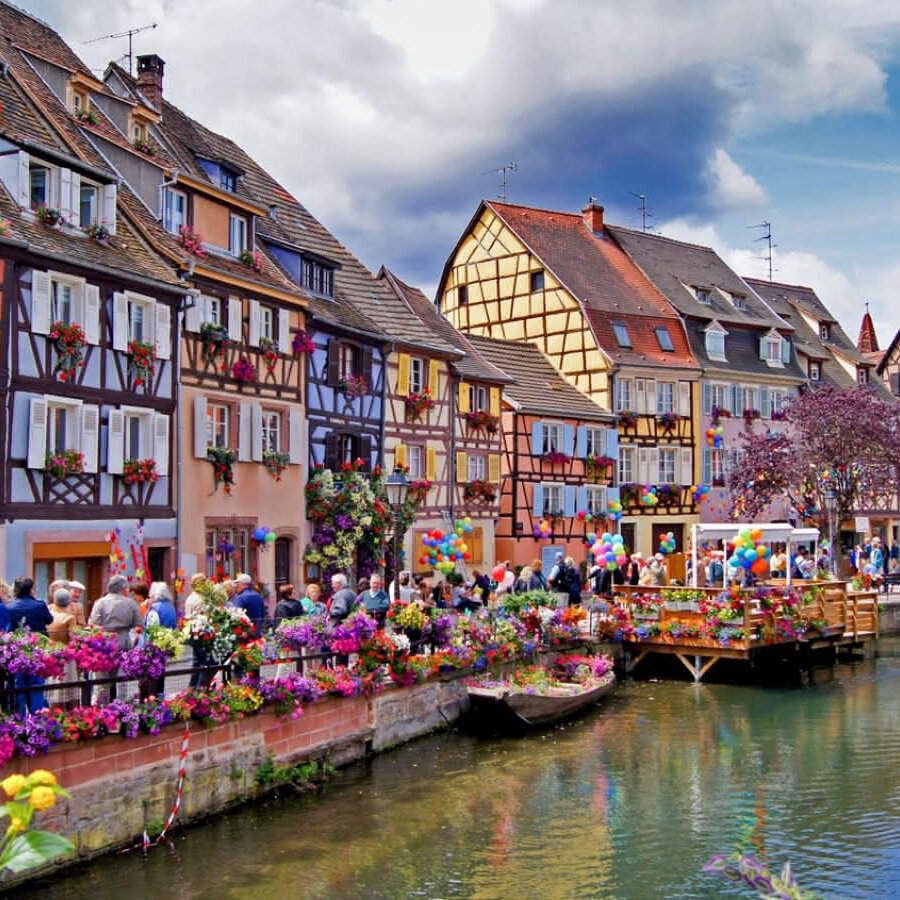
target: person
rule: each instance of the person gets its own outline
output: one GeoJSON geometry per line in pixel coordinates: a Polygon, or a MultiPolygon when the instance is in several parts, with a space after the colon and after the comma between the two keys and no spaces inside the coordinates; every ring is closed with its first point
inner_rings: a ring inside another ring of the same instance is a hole
{"type": "Polygon", "coordinates": [[[251,576],[246,573],[240,573],[234,580],[236,591],[233,597],[233,606],[238,609],[242,609],[247,615],[253,625],[254,635],[258,636],[262,634],[266,611],[264,602],[261,596],[254,586],[251,576]]]}
{"type": "Polygon", "coordinates": [[[454,594],[453,585],[447,581],[442,581],[435,585],[432,592],[436,607],[442,609],[454,609],[454,594]]]}
{"type": "Polygon", "coordinates": [[[772,578],[785,578],[787,573],[787,555],[784,549],[782,547],[772,555],[770,567],[772,578]]]}
{"type": "Polygon", "coordinates": [[[346,618],[352,611],[356,603],[356,594],[347,585],[347,576],[342,573],[335,573],[331,578],[331,585],[333,593],[329,607],[329,618],[333,624],[338,624],[346,618]]]}
{"type": "Polygon", "coordinates": [[[498,596],[511,592],[513,590],[516,579],[516,577],[509,560],[504,563],[505,573],[498,583],[496,591],[498,596]]]}
{"type": "Polygon", "coordinates": [[[723,585],[724,575],[724,568],[721,557],[717,553],[711,556],[707,572],[707,586],[712,587],[719,587],[723,585]]]}
{"type": "Polygon", "coordinates": [[[617,566],[615,569],[611,570],[606,566],[597,566],[594,568],[600,568],[599,577],[595,576],[594,589],[594,593],[601,597],[611,598],[615,595],[614,585],[625,584],[625,575],[621,568],[617,566]]]}
{"type": "Polygon", "coordinates": [[[487,604],[487,600],[491,592],[491,581],[487,574],[479,572],[476,568],[473,572],[473,588],[477,588],[480,592],[480,596],[484,598],[485,605],[487,604]]]}
{"type": "Polygon", "coordinates": [[[363,605],[362,596],[370,587],[370,579],[364,576],[358,579],[357,582],[354,602],[356,607],[363,605]]]}
{"type": "Polygon", "coordinates": [[[516,594],[526,593],[532,589],[530,586],[533,574],[530,566],[524,566],[517,577],[513,586],[513,592],[516,594]]]}
{"type": "Polygon", "coordinates": [[[543,566],[542,560],[536,557],[532,562],[530,567],[534,578],[539,586],[533,589],[547,590],[547,580],[542,570],[543,566]]]}
{"type": "Polygon", "coordinates": [[[642,557],[639,552],[635,552],[630,556],[625,573],[625,583],[634,586],[639,584],[641,573],[641,567],[642,557]]]}
{"type": "Polygon", "coordinates": [[[390,605],[390,600],[387,593],[384,589],[383,578],[379,573],[373,573],[370,578],[370,588],[361,594],[360,599],[366,610],[367,614],[375,618],[379,628],[384,627],[387,612],[390,605]]]}
{"type": "Polygon", "coordinates": [[[666,583],[666,577],[667,573],[665,565],[665,558],[663,554],[657,553],[651,560],[647,567],[650,574],[650,580],[649,584],[652,586],[664,586],[666,583]]]}
{"type": "Polygon", "coordinates": [[[402,571],[399,576],[400,594],[400,601],[407,604],[412,601],[414,597],[418,592],[411,575],[410,571],[402,571]]]}
{"type": "Polygon", "coordinates": [[[314,614],[320,614],[327,611],[325,604],[321,599],[322,591],[321,586],[316,582],[310,582],[306,588],[305,596],[300,601],[303,610],[303,614],[309,615],[314,614]]]}
{"type": "Polygon", "coordinates": [[[477,589],[473,583],[472,588],[468,587],[464,584],[458,585],[452,589],[452,597],[451,602],[452,608],[459,612],[471,612],[476,611],[482,608],[482,603],[476,598],[475,593],[477,589]]]}
{"type": "MultiPolygon", "coordinates": [[[[304,604],[296,596],[295,586],[291,584],[283,584],[279,590],[279,600],[275,607],[273,616],[276,627],[284,619],[289,619],[298,618],[303,615],[305,611],[304,604]]],[[[310,611],[312,611],[312,602],[310,602],[310,611]]]]}
{"type": "Polygon", "coordinates": [[[564,556],[562,552],[558,552],[555,557],[555,561],[547,579],[549,584],[552,588],[558,576],[560,569],[564,563],[564,556]]]}
{"type": "Polygon", "coordinates": [[[417,587],[419,591],[413,596],[418,605],[427,613],[436,606],[436,599],[429,580],[422,577],[417,587]]]}
{"type": "Polygon", "coordinates": [[[581,587],[581,578],[572,557],[565,557],[559,566],[555,579],[551,579],[551,585],[557,593],[565,595],[567,604],[571,605],[580,601],[581,587]]]}
{"type": "Polygon", "coordinates": [[[173,604],[171,593],[166,583],[161,581],[152,583],[149,589],[147,610],[143,627],[148,628],[156,625],[174,630],[177,626],[177,613],[173,604]]]}
{"type": "MultiPolygon", "coordinates": [[[[10,620],[10,629],[26,626],[33,632],[47,635],[47,627],[54,619],[46,603],[38,600],[33,596],[34,582],[29,576],[19,576],[14,583],[14,598],[6,607],[10,620]]],[[[19,714],[34,713],[46,706],[43,690],[30,690],[16,695],[16,706],[19,714]]],[[[23,673],[17,673],[14,678],[14,686],[21,689],[41,687],[44,683],[44,678],[23,673]]]]}
{"type": "Polygon", "coordinates": [[[12,598],[12,587],[6,582],[0,579],[0,604],[5,606],[12,598]]]}
{"type": "Polygon", "coordinates": [[[185,600],[184,612],[185,618],[190,619],[194,618],[202,612],[204,604],[204,597],[196,589],[206,581],[206,576],[201,573],[196,573],[190,578],[191,590],[185,600]]]}
{"type": "Polygon", "coordinates": [[[893,576],[900,574],[900,558],[895,557],[891,556],[889,562],[888,574],[893,576]]]}
{"type": "Polygon", "coordinates": [[[883,571],[884,567],[884,554],[880,537],[875,536],[872,541],[871,563],[879,573],[883,571]]]}
{"type": "Polygon", "coordinates": [[[149,604],[149,585],[143,581],[135,581],[131,587],[131,594],[133,601],[138,604],[142,620],[146,615],[149,604]]]}
{"type": "MultiPolygon", "coordinates": [[[[54,592],[49,609],[53,617],[52,622],[47,625],[47,632],[50,639],[64,645],[70,642],[77,627],[76,619],[71,609],[71,594],[68,589],[60,588],[54,592]]],[[[79,700],[79,688],[62,688],[51,692],[51,698],[54,705],[72,703],[79,700]]],[[[47,679],[47,684],[72,682],[77,679],[77,668],[74,660],[70,660],[65,663],[62,676],[47,679]]]]}
{"type": "Polygon", "coordinates": [[[69,590],[69,582],[64,579],[57,579],[50,583],[47,591],[46,600],[48,606],[53,604],[56,591],[60,589],[69,590]]]}
{"type": "Polygon", "coordinates": [[[84,605],[85,601],[84,596],[86,588],[81,582],[74,580],[69,582],[69,589],[71,598],[69,608],[74,616],[78,627],[81,628],[85,626],[87,622],[84,605]]]}
{"type": "Polygon", "coordinates": [[[803,549],[801,548],[796,552],[791,574],[792,578],[800,580],[807,579],[811,576],[812,568],[813,564],[812,560],[808,560],[803,549]]]}
{"type": "Polygon", "coordinates": [[[127,579],[121,575],[114,575],[108,581],[107,594],[100,598],[93,606],[89,620],[89,624],[98,626],[107,631],[116,635],[119,650],[129,650],[132,645],[131,631],[142,623],[139,605],[127,596],[128,586],[127,579]]]}

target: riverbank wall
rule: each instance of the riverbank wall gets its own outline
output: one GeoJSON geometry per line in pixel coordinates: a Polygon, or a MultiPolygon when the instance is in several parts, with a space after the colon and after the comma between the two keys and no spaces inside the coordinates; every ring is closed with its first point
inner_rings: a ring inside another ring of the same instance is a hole
{"type": "Polygon", "coordinates": [[[879,634],[882,636],[890,636],[900,634],[900,596],[892,594],[887,594],[879,604],[879,634]]]}

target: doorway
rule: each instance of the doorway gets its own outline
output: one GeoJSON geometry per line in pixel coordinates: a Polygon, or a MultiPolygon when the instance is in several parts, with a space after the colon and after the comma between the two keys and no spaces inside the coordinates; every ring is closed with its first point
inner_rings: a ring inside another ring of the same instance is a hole
{"type": "Polygon", "coordinates": [[[652,538],[651,555],[660,552],[660,540],[670,532],[673,533],[675,540],[675,553],[684,554],[685,550],[683,539],[683,524],[677,523],[654,523],[652,526],[652,538]]]}
{"type": "Polygon", "coordinates": [[[275,542],[275,582],[276,590],[282,585],[291,582],[291,547],[292,539],[285,537],[278,537],[275,542]]]}
{"type": "Polygon", "coordinates": [[[638,551],[636,544],[636,525],[634,522],[626,523],[619,522],[618,532],[622,537],[626,548],[626,552],[630,555],[638,551]]]}

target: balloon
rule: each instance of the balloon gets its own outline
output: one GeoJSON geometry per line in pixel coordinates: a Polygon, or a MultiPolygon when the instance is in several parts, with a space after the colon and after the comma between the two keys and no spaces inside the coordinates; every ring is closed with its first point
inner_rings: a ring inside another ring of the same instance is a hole
{"type": "Polygon", "coordinates": [[[273,531],[269,531],[265,536],[265,543],[274,543],[277,539],[277,535],[273,531]]]}
{"type": "Polygon", "coordinates": [[[264,542],[266,534],[264,530],[258,527],[252,533],[252,537],[255,541],[260,542],[264,542]]]}
{"type": "Polygon", "coordinates": [[[769,563],[764,559],[757,559],[751,568],[751,571],[758,576],[762,576],[768,573],[769,569],[769,563]]]}
{"type": "Polygon", "coordinates": [[[506,571],[505,566],[501,565],[496,565],[492,571],[492,577],[494,581],[498,582],[502,581],[505,575],[506,571]]]}
{"type": "Polygon", "coordinates": [[[751,565],[757,560],[758,556],[755,550],[751,549],[744,552],[744,559],[750,563],[751,565]]]}

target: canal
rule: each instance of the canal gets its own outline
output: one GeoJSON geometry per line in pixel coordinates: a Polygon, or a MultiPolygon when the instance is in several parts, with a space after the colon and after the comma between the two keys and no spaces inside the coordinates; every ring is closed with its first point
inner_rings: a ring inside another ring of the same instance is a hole
{"type": "Polygon", "coordinates": [[[343,772],[315,794],[286,793],[176,835],[171,847],[101,860],[18,893],[20,897],[60,898],[133,897],[141,900],[394,897],[551,898],[644,898],[748,896],[701,868],[710,854],[743,848],[778,866],[790,859],[802,885],[830,897],[900,897],[900,640],[883,640],[868,659],[815,671],[813,683],[781,688],[663,681],[628,682],[600,708],[571,723],[521,739],[481,739],[453,732],[427,738],[343,772]]]}

